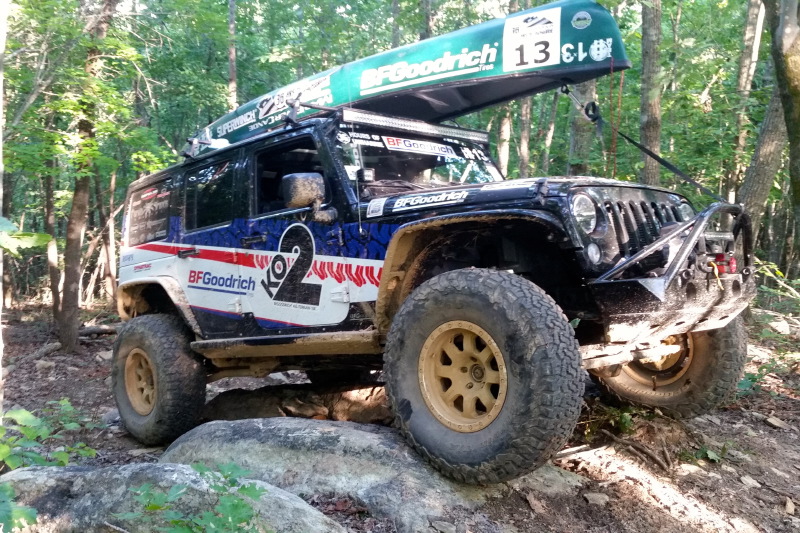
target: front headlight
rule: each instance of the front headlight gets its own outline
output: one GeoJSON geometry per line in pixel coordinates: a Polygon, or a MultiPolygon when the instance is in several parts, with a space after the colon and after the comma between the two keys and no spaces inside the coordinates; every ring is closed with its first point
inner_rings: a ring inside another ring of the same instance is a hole
{"type": "Polygon", "coordinates": [[[584,194],[577,194],[573,196],[571,203],[571,209],[577,225],[581,230],[588,234],[594,231],[597,226],[597,215],[595,202],[591,198],[584,194]]]}
{"type": "Polygon", "coordinates": [[[681,203],[678,207],[678,211],[681,217],[681,221],[685,221],[689,220],[695,216],[695,212],[691,205],[687,203],[681,203]]]}

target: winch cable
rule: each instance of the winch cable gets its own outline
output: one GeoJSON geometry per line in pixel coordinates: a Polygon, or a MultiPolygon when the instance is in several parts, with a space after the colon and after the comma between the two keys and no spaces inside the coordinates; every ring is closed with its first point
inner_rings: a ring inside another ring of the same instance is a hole
{"type": "MultiPolygon", "coordinates": [[[[692,185],[702,192],[723,203],[729,203],[721,197],[686,174],[673,164],[655,153],[640,143],[628,136],[617,128],[616,133],[618,134],[645,154],[657,161],[661,165],[686,182],[692,185]]],[[[561,92],[571,98],[574,103],[581,109],[587,119],[597,125],[599,134],[602,130],[602,126],[606,124],[600,113],[596,102],[592,101],[585,104],[582,104],[566,84],[561,87],[561,92]]]]}

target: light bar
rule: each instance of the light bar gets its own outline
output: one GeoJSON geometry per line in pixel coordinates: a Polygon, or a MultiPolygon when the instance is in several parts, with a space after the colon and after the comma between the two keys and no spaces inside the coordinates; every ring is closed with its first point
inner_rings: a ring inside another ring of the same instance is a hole
{"type": "Polygon", "coordinates": [[[407,131],[416,133],[450,137],[488,145],[489,140],[489,134],[482,131],[437,125],[415,120],[398,118],[346,108],[342,111],[343,122],[371,125],[407,131]]]}

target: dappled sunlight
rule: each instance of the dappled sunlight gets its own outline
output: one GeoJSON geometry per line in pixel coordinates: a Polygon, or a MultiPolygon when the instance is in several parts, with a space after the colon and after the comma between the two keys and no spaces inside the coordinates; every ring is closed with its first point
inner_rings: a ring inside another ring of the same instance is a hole
{"type": "MultiPolygon", "coordinates": [[[[761,530],[751,522],[738,516],[731,516],[703,502],[691,492],[677,486],[673,479],[655,474],[611,446],[604,446],[576,454],[558,462],[563,467],[574,471],[599,483],[599,487],[613,492],[616,499],[627,503],[646,504],[667,513],[680,522],[701,531],[757,532],[761,530]]],[[[685,468],[682,463],[675,468],[676,476],[692,475],[705,477],[709,484],[718,484],[717,498],[735,497],[737,488],[722,486],[720,475],[713,472],[708,472],[699,467],[685,468]]]]}

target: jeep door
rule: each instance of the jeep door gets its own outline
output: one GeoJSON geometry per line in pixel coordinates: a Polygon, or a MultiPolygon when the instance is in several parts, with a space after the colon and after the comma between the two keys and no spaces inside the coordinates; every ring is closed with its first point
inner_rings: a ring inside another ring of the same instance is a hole
{"type": "Polygon", "coordinates": [[[188,167],[183,174],[185,201],[182,225],[181,247],[176,264],[177,276],[205,336],[220,336],[236,331],[241,320],[242,300],[248,292],[255,289],[255,281],[241,278],[236,249],[241,236],[246,214],[240,185],[237,152],[217,156],[188,167]]]}
{"type": "Polygon", "coordinates": [[[282,178],[288,174],[315,173],[325,179],[325,196],[319,209],[330,213],[333,194],[331,186],[332,165],[326,149],[312,132],[284,137],[252,147],[249,152],[247,172],[250,176],[250,206],[252,217],[247,226],[247,235],[243,240],[242,277],[257,279],[257,289],[243,297],[245,320],[258,328],[245,334],[269,334],[289,328],[338,324],[347,318],[349,308],[345,275],[346,265],[340,249],[337,222],[315,222],[309,207],[291,208],[286,205],[289,199],[283,197],[282,178]]]}

